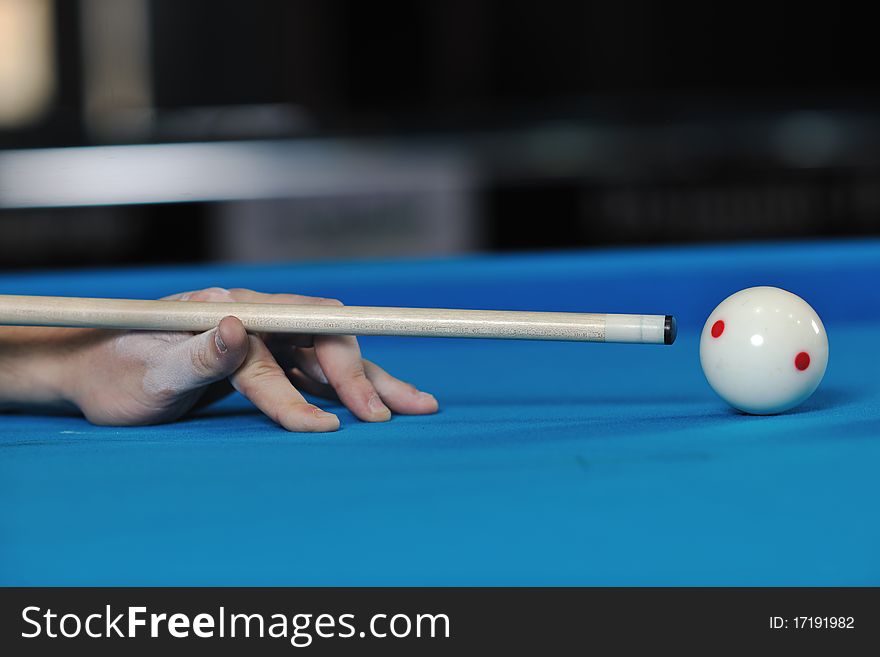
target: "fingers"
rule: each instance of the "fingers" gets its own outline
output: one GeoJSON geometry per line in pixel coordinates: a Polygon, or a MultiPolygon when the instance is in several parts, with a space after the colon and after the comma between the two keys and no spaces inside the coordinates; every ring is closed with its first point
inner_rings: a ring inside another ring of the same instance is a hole
{"type": "Polygon", "coordinates": [[[306,375],[318,383],[330,386],[329,382],[318,361],[315,349],[296,349],[293,353],[292,363],[306,375]]]}
{"type": "Polygon", "coordinates": [[[248,354],[241,366],[231,377],[232,385],[261,411],[286,429],[293,431],[320,432],[337,430],[340,424],[337,416],[326,412],[307,402],[293,386],[263,341],[258,336],[248,335],[248,354]]]}
{"type": "Polygon", "coordinates": [[[200,290],[178,293],[161,298],[164,300],[193,301],[210,302],[230,302],[234,301],[229,291],[223,288],[217,287],[213,287],[200,290]]]}
{"type": "MultiPolygon", "coordinates": [[[[246,303],[258,303],[300,305],[330,305],[337,306],[342,305],[338,300],[334,299],[293,294],[269,294],[243,288],[234,288],[229,290],[221,290],[228,295],[227,300],[246,303]]],[[[263,336],[264,340],[272,343],[269,347],[282,343],[298,347],[313,347],[313,336],[306,334],[291,334],[273,334],[263,336]]]]}
{"type": "Polygon", "coordinates": [[[270,294],[257,292],[249,289],[239,288],[234,288],[227,291],[231,300],[239,302],[250,303],[288,304],[301,305],[342,305],[339,301],[327,298],[293,294],[270,294]]]}
{"type": "Polygon", "coordinates": [[[226,378],[235,372],[246,358],[248,348],[246,331],[240,321],[233,317],[225,317],[218,327],[186,339],[161,352],[159,356],[150,361],[144,377],[144,387],[146,391],[164,397],[182,395],[226,378]]]}
{"type": "MultiPolygon", "coordinates": [[[[308,403],[292,385],[262,339],[247,333],[238,318],[227,317],[212,331],[196,336],[185,342],[188,359],[171,358],[172,363],[188,360],[190,367],[179,366],[185,373],[184,377],[177,373],[178,387],[200,387],[228,377],[232,386],[246,397],[265,414],[286,429],[293,431],[333,431],[339,428],[339,418],[308,403]]],[[[165,298],[171,300],[213,302],[284,303],[288,304],[327,303],[331,301],[298,295],[268,295],[242,289],[228,290],[216,287],[173,295],[165,298]]],[[[288,341],[288,345],[294,344],[311,345],[311,336],[302,336],[288,341]]]]}
{"type": "Polygon", "coordinates": [[[330,400],[338,401],[338,396],[335,391],[330,385],[317,382],[297,368],[293,368],[287,371],[287,376],[295,388],[309,395],[330,400]]]}
{"type": "Polygon", "coordinates": [[[237,288],[227,289],[219,287],[211,287],[204,289],[173,294],[162,298],[164,300],[196,301],[207,302],[228,302],[263,303],[305,305],[309,304],[318,305],[339,305],[338,301],[326,298],[292,294],[272,294],[262,293],[243,288],[237,288]]]}
{"type": "MultiPolygon", "coordinates": [[[[394,377],[373,362],[363,359],[363,365],[365,374],[372,384],[385,404],[395,413],[419,415],[435,413],[438,409],[438,401],[431,395],[419,390],[413,386],[394,377]]],[[[298,389],[313,395],[329,398],[336,398],[335,390],[330,386],[318,361],[315,349],[295,349],[286,366],[288,375],[298,389]]]]}
{"type": "MultiPolygon", "coordinates": [[[[356,338],[348,336],[315,336],[314,341],[316,354],[321,371],[340,399],[359,419],[367,421],[387,421],[391,416],[391,412],[366,376],[356,338]]],[[[235,301],[258,303],[308,304],[330,305],[339,306],[340,302],[334,299],[285,294],[265,294],[241,288],[228,291],[235,301]]],[[[316,380],[320,381],[321,377],[316,375],[316,380]]]]}
{"type": "Polygon", "coordinates": [[[366,375],[387,405],[396,413],[417,415],[437,413],[439,406],[437,400],[430,394],[419,390],[413,386],[394,377],[381,368],[368,360],[363,361],[366,375]]]}
{"type": "MultiPolygon", "coordinates": [[[[404,414],[427,414],[436,412],[439,407],[435,398],[392,376],[376,365],[363,359],[356,338],[349,336],[321,336],[274,335],[263,338],[252,336],[246,338],[247,354],[242,365],[231,378],[233,386],[245,395],[261,410],[284,427],[296,431],[325,431],[338,429],[338,418],[307,403],[291,382],[307,393],[327,397],[337,396],[359,419],[366,421],[388,421],[392,411],[404,414]]],[[[342,305],[338,300],[291,294],[266,294],[242,288],[208,288],[200,291],[182,293],[168,298],[198,301],[293,304],[342,305]]]]}
{"type": "Polygon", "coordinates": [[[356,338],[349,336],[331,336],[324,335],[315,337],[315,351],[320,368],[342,402],[360,419],[366,421],[388,421],[391,416],[391,411],[385,404],[375,388],[366,375],[360,350],[356,338]]]}

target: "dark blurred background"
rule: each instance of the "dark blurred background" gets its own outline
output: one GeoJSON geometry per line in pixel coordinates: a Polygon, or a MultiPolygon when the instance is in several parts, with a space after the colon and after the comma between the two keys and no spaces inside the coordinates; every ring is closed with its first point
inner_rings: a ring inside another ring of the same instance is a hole
{"type": "Polygon", "coordinates": [[[406,256],[528,249],[566,249],[624,245],[866,236],[880,234],[880,91],[875,23],[858,4],[663,3],[633,0],[569,3],[547,1],[337,2],[329,0],[0,0],[0,269],[170,262],[249,261],[406,256]]]}

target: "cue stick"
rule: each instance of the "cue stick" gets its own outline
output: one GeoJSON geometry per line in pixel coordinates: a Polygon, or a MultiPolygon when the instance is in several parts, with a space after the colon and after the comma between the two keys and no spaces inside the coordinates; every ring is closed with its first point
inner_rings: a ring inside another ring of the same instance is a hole
{"type": "Polygon", "coordinates": [[[676,335],[676,324],[672,315],[651,315],[416,308],[179,301],[0,295],[0,325],[25,326],[80,327],[115,329],[203,332],[217,326],[221,319],[231,315],[240,319],[248,331],[270,333],[298,333],[320,335],[370,335],[431,337],[513,339],[656,344],[672,344],[676,335]]]}

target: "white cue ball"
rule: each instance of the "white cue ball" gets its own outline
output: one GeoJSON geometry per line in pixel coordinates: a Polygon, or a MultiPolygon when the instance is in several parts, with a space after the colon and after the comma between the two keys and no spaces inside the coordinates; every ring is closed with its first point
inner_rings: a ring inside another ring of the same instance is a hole
{"type": "Polygon", "coordinates": [[[700,343],[700,358],[703,371],[710,385],[719,396],[733,407],[749,414],[764,415],[780,413],[801,404],[816,390],[826,370],[829,350],[827,336],[821,319],[809,304],[796,295],[778,288],[761,286],[741,290],[722,301],[709,316],[703,328],[700,343]]]}

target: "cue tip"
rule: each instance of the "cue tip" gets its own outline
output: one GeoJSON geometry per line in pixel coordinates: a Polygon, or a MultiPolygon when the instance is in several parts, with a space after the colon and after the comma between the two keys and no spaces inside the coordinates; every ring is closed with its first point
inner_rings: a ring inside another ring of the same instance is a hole
{"type": "Polygon", "coordinates": [[[669,345],[673,344],[677,336],[677,323],[673,315],[666,315],[664,325],[664,344],[669,345]]]}

